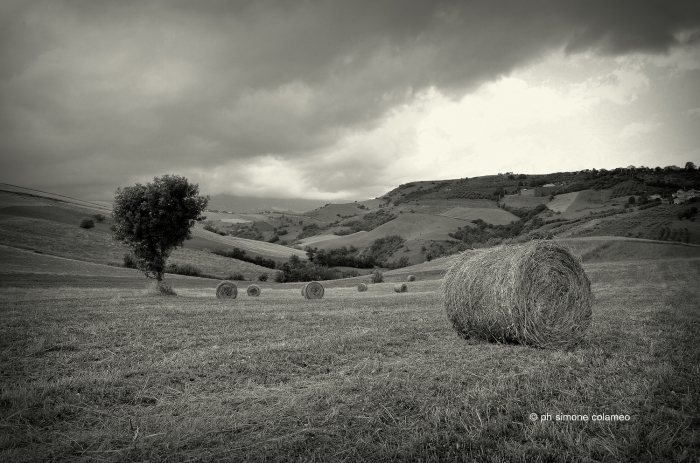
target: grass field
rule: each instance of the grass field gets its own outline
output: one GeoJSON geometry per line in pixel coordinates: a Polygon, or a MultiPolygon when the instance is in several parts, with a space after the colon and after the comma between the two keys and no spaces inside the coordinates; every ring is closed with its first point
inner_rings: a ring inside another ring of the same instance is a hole
{"type": "Polygon", "coordinates": [[[513,221],[519,221],[518,217],[507,211],[501,209],[487,208],[477,208],[457,207],[438,214],[443,216],[448,217],[471,221],[477,219],[481,219],[488,223],[496,225],[506,225],[513,221]]]}
{"type": "Polygon", "coordinates": [[[594,235],[607,236],[631,236],[652,239],[657,239],[662,228],[682,230],[687,228],[689,232],[689,242],[693,244],[700,244],[700,221],[678,220],[677,214],[693,206],[691,205],[662,205],[650,208],[613,216],[600,220],[593,224],[585,224],[571,231],[578,236],[590,236],[594,235]]]}
{"type": "Polygon", "coordinates": [[[236,247],[251,253],[269,258],[280,258],[287,259],[292,255],[296,255],[303,259],[307,259],[306,252],[268,242],[247,239],[230,236],[223,236],[204,230],[202,224],[196,224],[191,231],[194,237],[204,238],[217,244],[221,248],[226,249],[236,247]]]}
{"type": "MultiPolygon", "coordinates": [[[[101,264],[123,265],[123,256],[130,250],[127,246],[113,240],[108,230],[93,229],[85,230],[77,226],[45,220],[22,217],[0,215],[0,245],[4,245],[54,256],[101,264]]],[[[249,263],[223,257],[208,252],[185,248],[180,248],[173,251],[167,263],[196,265],[203,273],[226,279],[231,273],[241,273],[249,280],[255,279],[262,273],[273,273],[270,269],[249,263]]],[[[282,248],[295,252],[300,252],[289,248],[282,248]]]]}
{"type": "MultiPolygon", "coordinates": [[[[585,263],[596,297],[592,325],[580,346],[565,352],[464,341],[451,330],[436,292],[439,279],[420,279],[403,294],[394,293],[390,282],[370,286],[366,293],[358,293],[352,280],[341,280],[328,285],[323,300],[307,301],[299,295],[300,284],[265,285],[260,298],[248,298],[239,286],[239,298],[225,303],[216,300],[212,287],[195,278],[177,277],[177,297],[156,296],[143,290],[143,282],[122,278],[123,284],[110,286],[108,277],[62,274],[56,281],[39,274],[12,279],[9,272],[0,276],[0,375],[0,460],[7,461],[520,461],[696,461],[700,456],[700,342],[697,336],[700,325],[700,258],[585,263]],[[623,415],[623,421],[590,421],[598,415],[623,415]],[[585,415],[589,421],[556,420],[557,415],[585,415]]],[[[425,270],[444,268],[448,259],[424,264],[425,270]]]]}

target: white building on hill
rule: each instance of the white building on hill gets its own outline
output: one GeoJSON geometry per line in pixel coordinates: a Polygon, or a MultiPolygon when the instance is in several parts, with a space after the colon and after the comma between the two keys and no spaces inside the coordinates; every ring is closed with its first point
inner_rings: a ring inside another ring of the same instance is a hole
{"type": "Polygon", "coordinates": [[[700,193],[694,189],[689,190],[679,190],[673,195],[674,199],[673,204],[683,204],[692,198],[700,197],[700,193]]]}

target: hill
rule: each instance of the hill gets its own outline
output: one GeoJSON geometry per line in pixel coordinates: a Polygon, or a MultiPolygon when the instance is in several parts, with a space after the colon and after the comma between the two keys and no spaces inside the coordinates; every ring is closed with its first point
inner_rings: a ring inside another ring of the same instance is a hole
{"type": "Polygon", "coordinates": [[[449,240],[448,232],[462,226],[470,226],[465,221],[448,217],[416,213],[398,214],[398,217],[368,232],[361,232],[336,238],[315,241],[313,245],[321,248],[347,246],[354,246],[358,248],[363,248],[369,245],[378,238],[397,234],[409,242],[414,241],[449,240]]]}
{"type": "MultiPolygon", "coordinates": [[[[4,183],[0,183],[0,208],[9,205],[6,201],[17,200],[22,197],[24,197],[35,204],[38,200],[43,205],[47,205],[59,203],[66,207],[77,206],[94,210],[104,213],[111,212],[111,206],[107,206],[102,202],[97,202],[87,201],[66,196],[4,183]]],[[[25,205],[21,203],[17,205],[25,205]]]]}
{"type": "Polygon", "coordinates": [[[240,213],[262,212],[303,213],[321,207],[331,201],[321,200],[294,198],[261,198],[236,196],[225,194],[218,194],[216,195],[211,195],[208,208],[213,211],[224,211],[240,213]]]}
{"type": "MultiPolygon", "coordinates": [[[[206,220],[195,226],[192,240],[186,242],[183,250],[210,255],[211,251],[235,248],[245,251],[247,258],[271,259],[280,264],[293,256],[306,260],[305,246],[327,251],[347,249],[354,257],[367,256],[371,248],[383,256],[382,265],[415,265],[473,247],[483,247],[543,238],[567,239],[584,237],[611,236],[700,244],[700,222],[695,221],[689,205],[668,204],[677,188],[700,187],[700,171],[668,168],[621,169],[562,172],[540,175],[510,173],[439,181],[417,181],[404,184],[373,200],[343,203],[327,203],[306,212],[273,210],[278,206],[252,212],[232,211],[221,204],[211,203],[206,220]],[[663,201],[649,202],[648,196],[660,195],[663,201]],[[386,237],[398,237],[386,248],[386,237]]],[[[109,217],[91,232],[104,237],[85,244],[75,229],[81,218],[108,211],[100,204],[12,187],[17,191],[0,193],[0,215],[5,242],[28,248],[41,241],[45,249],[55,248],[55,255],[68,255],[68,247],[61,252],[62,237],[49,245],[54,236],[63,233],[81,244],[75,255],[91,261],[118,263],[123,256],[124,248],[116,249],[109,239],[109,217]],[[57,225],[50,233],[46,226],[47,222],[57,225]]],[[[187,258],[203,262],[192,253],[187,258]]],[[[361,264],[344,262],[342,267],[361,264]]]]}
{"type": "MultiPolygon", "coordinates": [[[[110,228],[111,220],[102,208],[62,199],[19,192],[0,191],[0,245],[31,251],[48,256],[52,256],[110,266],[122,266],[124,257],[130,250],[127,246],[113,240],[110,228]],[[78,227],[82,218],[92,218],[100,213],[104,221],[95,220],[95,227],[88,230],[78,227]]],[[[249,263],[212,254],[208,251],[226,246],[207,232],[191,241],[186,241],[184,247],[173,251],[167,263],[177,266],[195,266],[202,274],[224,279],[233,274],[240,274],[251,281],[264,273],[272,273],[271,269],[249,263]]],[[[283,253],[287,259],[293,253],[305,255],[303,252],[267,243],[260,244],[256,242],[247,246],[279,258],[283,253]]],[[[244,246],[240,241],[235,241],[240,246],[244,246]]]]}
{"type": "Polygon", "coordinates": [[[348,203],[346,204],[327,204],[321,207],[305,213],[304,215],[322,222],[331,223],[347,218],[354,217],[367,213],[368,209],[364,206],[358,203],[348,203]]]}

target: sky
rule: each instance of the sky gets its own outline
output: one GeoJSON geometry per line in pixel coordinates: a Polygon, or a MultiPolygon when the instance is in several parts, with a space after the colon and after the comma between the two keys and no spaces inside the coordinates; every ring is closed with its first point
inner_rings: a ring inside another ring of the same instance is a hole
{"type": "Polygon", "coordinates": [[[201,194],[359,200],[376,197],[405,182],[471,177],[506,172],[533,174],[599,168],[700,164],[700,2],[663,0],[489,0],[481,1],[367,0],[113,1],[0,1],[0,182],[93,200],[111,200],[117,188],[147,182],[163,174],[183,175],[200,186],[201,194]]]}

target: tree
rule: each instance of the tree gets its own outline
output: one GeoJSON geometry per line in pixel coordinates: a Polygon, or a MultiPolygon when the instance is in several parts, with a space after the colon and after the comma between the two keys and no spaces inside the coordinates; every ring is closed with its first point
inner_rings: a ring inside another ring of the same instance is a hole
{"type": "Polygon", "coordinates": [[[635,204],[636,202],[636,198],[633,196],[629,197],[629,201],[628,199],[629,204],[635,204]]]}
{"type": "Polygon", "coordinates": [[[168,258],[172,250],[182,245],[184,241],[191,238],[191,228],[199,218],[208,204],[209,197],[198,196],[199,188],[197,184],[190,184],[185,177],[173,175],[165,175],[145,185],[138,183],[134,186],[117,189],[112,213],[114,221],[114,238],[131,246],[137,261],[137,266],[147,277],[157,279],[159,287],[162,280],[168,258]]]}
{"type": "Polygon", "coordinates": [[[685,170],[690,171],[692,171],[696,169],[696,167],[694,163],[692,162],[687,162],[685,165],[685,170]]]}

